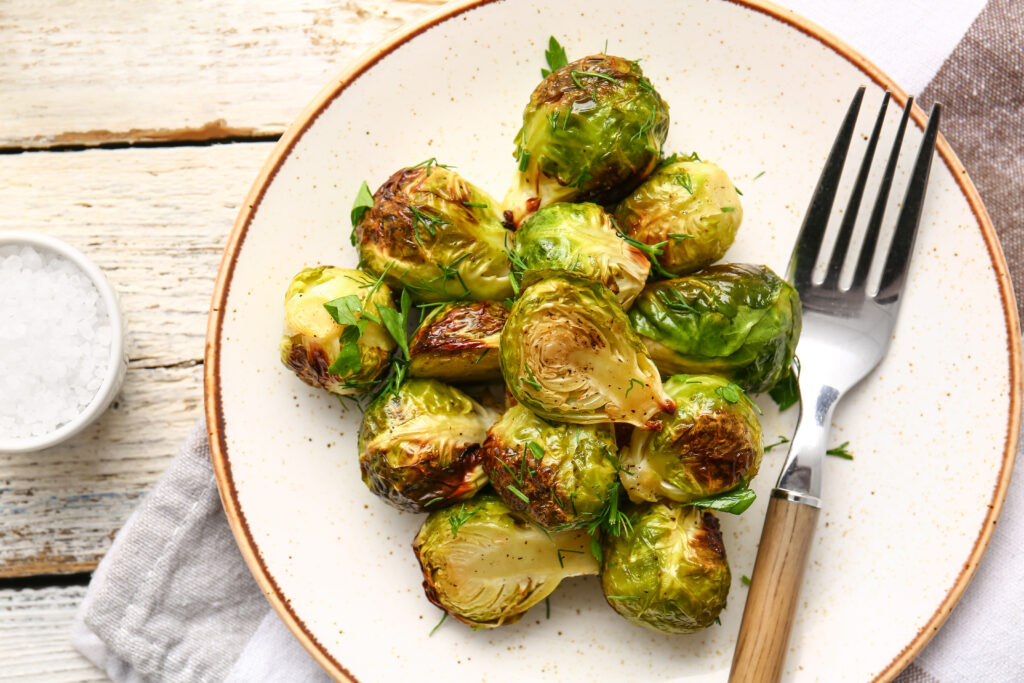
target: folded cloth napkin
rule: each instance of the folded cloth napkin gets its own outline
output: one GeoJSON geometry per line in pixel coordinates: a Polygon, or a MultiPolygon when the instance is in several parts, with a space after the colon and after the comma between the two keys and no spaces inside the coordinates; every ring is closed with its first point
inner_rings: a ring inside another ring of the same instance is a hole
{"type": "Polygon", "coordinates": [[[72,643],[116,682],[160,681],[191,683],[199,681],[327,681],[331,680],[295,639],[273,611],[246,567],[225,517],[213,473],[205,424],[200,422],[166,472],[117,535],[110,550],[98,567],[72,628],[72,643]]]}
{"type": "MultiPolygon", "coordinates": [[[[246,567],[224,517],[213,476],[204,423],[199,425],[160,481],[125,525],[96,571],[73,628],[72,641],[80,651],[116,681],[230,681],[241,682],[330,680],[272,611],[246,567]]],[[[1024,190],[1024,87],[1024,3],[1014,0],[974,0],[911,1],[867,0],[851,4],[813,0],[789,0],[789,5],[864,50],[913,92],[921,92],[920,102],[944,101],[943,130],[979,186],[1001,238],[1018,292],[1024,291],[1024,190]]],[[[1024,604],[1024,486],[1012,483],[1003,514],[979,571],[945,626],[909,668],[897,678],[897,683],[1007,682],[1024,680],[1024,643],[1019,615],[1024,604]]]]}

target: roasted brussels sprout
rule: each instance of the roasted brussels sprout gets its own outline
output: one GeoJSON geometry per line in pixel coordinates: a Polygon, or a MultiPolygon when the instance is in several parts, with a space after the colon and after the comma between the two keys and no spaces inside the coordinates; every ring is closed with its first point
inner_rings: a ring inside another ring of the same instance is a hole
{"type": "Polygon", "coordinates": [[[515,139],[518,170],[514,184],[504,200],[506,222],[520,223],[527,215],[554,202],[591,200],[606,204],[618,200],[640,183],[656,166],[669,126],[668,107],[643,74],[637,62],[606,55],[592,55],[576,61],[549,74],[533,92],[523,115],[523,125],[515,139]]]}
{"type": "Polygon", "coordinates": [[[711,512],[660,503],[633,507],[626,512],[633,530],[631,535],[604,536],[602,543],[603,566],[601,575],[602,587],[609,604],[621,615],[635,624],[663,633],[689,633],[705,628],[714,622],[726,604],[731,578],[717,518],[711,512]]]}
{"type": "Polygon", "coordinates": [[[381,325],[363,319],[359,311],[353,314],[365,327],[360,336],[356,325],[341,325],[333,319],[323,304],[346,297],[357,297],[359,306],[392,306],[391,292],[386,285],[374,286],[376,279],[362,271],[325,266],[304,268],[292,279],[285,296],[285,319],[280,351],[281,361],[308,384],[338,395],[348,395],[367,391],[387,367],[389,354],[396,344],[381,325]],[[343,347],[348,355],[341,358],[343,347]]]}
{"type": "Polygon", "coordinates": [[[512,297],[505,247],[506,232],[496,212],[498,205],[487,193],[466,181],[453,171],[432,161],[396,172],[373,194],[373,207],[363,212],[353,231],[353,240],[358,249],[362,265],[387,279],[394,286],[406,288],[415,301],[432,302],[465,299],[482,300],[512,297]]]}
{"type": "Polygon", "coordinates": [[[630,444],[622,450],[621,481],[631,499],[636,502],[665,500],[686,503],[716,495],[747,484],[757,474],[763,453],[761,427],[750,401],[738,386],[721,377],[704,375],[678,375],[664,382],[664,389],[677,405],[675,414],[659,416],[664,426],[660,432],[634,431],[630,444]]]}
{"type": "Polygon", "coordinates": [[[673,411],[674,405],[662,388],[660,376],[613,294],[601,284],[569,275],[556,275],[540,281],[526,289],[512,307],[501,338],[501,365],[503,377],[512,395],[536,414],[547,419],[576,423],[623,422],[647,429],[657,429],[661,424],[653,419],[659,411],[673,411]]]}
{"type": "Polygon", "coordinates": [[[481,445],[491,424],[498,418],[497,413],[484,407],[457,389],[434,380],[410,378],[393,393],[383,393],[369,405],[363,416],[358,442],[360,467],[364,483],[377,495],[399,509],[416,512],[439,507],[470,498],[487,483],[482,464],[481,445]]]}
{"type": "Polygon", "coordinates": [[[511,510],[494,495],[483,494],[468,502],[430,513],[416,537],[413,546],[424,576],[423,586],[430,601],[461,621],[478,628],[491,628],[518,621],[527,610],[550,595],[565,577],[598,574],[597,562],[589,551],[589,536],[583,531],[544,532],[525,516],[511,510]]]}
{"type": "Polygon", "coordinates": [[[651,264],[642,251],[630,245],[617,234],[608,215],[600,206],[592,203],[556,203],[541,209],[524,221],[515,236],[515,253],[513,267],[522,270],[523,285],[528,285],[553,273],[566,272],[603,283],[616,295],[624,309],[629,307],[645,285],[651,264]]]}
{"type": "Polygon", "coordinates": [[[738,264],[728,264],[710,267],[691,276],[649,284],[635,302],[629,313],[630,320],[657,366],[664,374],[691,373],[718,374],[731,379],[748,392],[768,392],[779,380],[788,375],[801,328],[801,306],[796,290],[765,266],[738,264]]]}
{"type": "Polygon", "coordinates": [[[663,244],[657,261],[665,271],[673,275],[686,275],[709,265],[721,258],[732,244],[742,220],[743,212],[736,188],[724,171],[715,164],[690,157],[664,163],[616,207],[615,216],[619,228],[630,237],[651,245],[663,244]]]}
{"type": "Polygon", "coordinates": [[[521,404],[509,408],[497,423],[491,427],[483,446],[484,469],[492,485],[511,510],[524,513],[547,529],[579,527],[595,519],[607,503],[610,496],[618,494],[616,466],[616,444],[613,425],[609,423],[588,425],[553,423],[538,417],[521,404]]]}
{"type": "Polygon", "coordinates": [[[480,302],[444,304],[432,311],[415,332],[410,342],[410,377],[431,377],[451,382],[474,382],[500,379],[499,346],[500,335],[508,314],[508,308],[501,302],[484,301],[480,302]]]}

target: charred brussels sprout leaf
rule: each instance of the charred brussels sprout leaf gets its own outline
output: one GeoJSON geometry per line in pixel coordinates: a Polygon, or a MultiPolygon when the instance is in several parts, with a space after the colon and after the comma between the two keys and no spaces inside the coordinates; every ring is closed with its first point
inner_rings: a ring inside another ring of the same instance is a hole
{"type": "Polygon", "coordinates": [[[602,588],[609,603],[618,613],[634,624],[665,633],[691,633],[707,627],[715,621],[726,604],[731,578],[717,518],[710,512],[658,503],[631,509],[628,513],[633,529],[632,535],[606,536],[603,542],[602,588]]]}
{"type": "Polygon", "coordinates": [[[553,273],[570,273],[604,284],[615,294],[624,308],[628,308],[639,294],[647,280],[650,264],[643,252],[621,239],[612,225],[610,218],[599,205],[588,203],[574,204],[557,203],[541,209],[524,221],[515,236],[515,258],[512,263],[522,269],[522,283],[528,285],[553,273]]]}
{"type": "Polygon", "coordinates": [[[629,447],[623,449],[621,482],[633,502],[664,500],[685,503],[718,495],[746,485],[757,473],[763,453],[761,427],[750,402],[738,387],[718,376],[678,375],[665,382],[664,389],[677,405],[675,414],[659,416],[664,426],[660,432],[634,431],[629,447]]]}
{"type": "Polygon", "coordinates": [[[710,267],[692,276],[654,283],[646,287],[629,311],[630,319],[658,367],[665,374],[688,373],[707,373],[725,376],[749,392],[767,392],[788,374],[801,329],[801,306],[796,291],[766,266],[728,264],[710,267]]]}
{"type": "Polygon", "coordinates": [[[661,410],[671,411],[675,407],[662,388],[660,376],[613,294],[601,284],[568,275],[555,275],[528,287],[513,306],[501,337],[501,365],[503,377],[512,395],[536,414],[547,419],[576,423],[621,422],[648,429],[657,429],[661,424],[652,418],[661,410]]]}
{"type": "Polygon", "coordinates": [[[364,210],[353,234],[362,265],[379,274],[385,274],[390,285],[407,288],[415,302],[432,302],[465,299],[480,300],[505,298],[512,295],[504,249],[506,233],[497,214],[497,204],[487,193],[467,182],[451,169],[430,162],[396,172],[374,193],[372,209],[364,210]]]}
{"type": "Polygon", "coordinates": [[[637,63],[609,55],[594,55],[570,63],[549,74],[533,92],[523,115],[523,125],[515,140],[518,169],[515,181],[502,204],[507,216],[517,225],[529,214],[553,202],[590,200],[606,203],[618,200],[643,180],[655,167],[668,130],[668,107],[643,74],[637,63]]]}
{"type": "Polygon", "coordinates": [[[491,628],[518,621],[527,610],[550,595],[565,577],[598,574],[597,563],[586,549],[589,539],[583,531],[545,532],[523,515],[511,510],[493,494],[483,494],[462,505],[430,513],[414,540],[413,548],[423,570],[425,594],[431,602],[463,622],[478,628],[491,628]]]}
{"type": "Polygon", "coordinates": [[[482,465],[480,448],[489,427],[497,418],[497,414],[474,401],[461,391],[437,381],[424,379],[411,379],[402,384],[395,392],[382,394],[369,405],[363,417],[358,440],[360,469],[364,483],[375,493],[399,509],[414,511],[433,509],[470,498],[487,483],[482,465]]]}
{"type": "Polygon", "coordinates": [[[414,334],[410,346],[411,359],[409,374],[415,377],[431,377],[451,382],[474,382],[500,379],[499,352],[500,335],[509,311],[501,302],[485,301],[479,302],[445,304],[431,311],[414,334]]]}
{"type": "Polygon", "coordinates": [[[358,270],[319,266],[304,269],[295,276],[286,291],[284,330],[280,346],[281,361],[307,383],[339,395],[349,395],[367,391],[388,366],[388,356],[396,344],[380,323],[380,311],[392,307],[392,297],[389,288],[370,275],[358,270]]]}
{"type": "Polygon", "coordinates": [[[485,472],[498,494],[511,509],[525,514],[546,528],[580,527],[597,518],[611,496],[618,495],[614,428],[611,423],[588,425],[556,423],[541,419],[521,404],[509,409],[489,431],[483,447],[485,472]]]}
{"type": "Polygon", "coordinates": [[[630,237],[651,245],[663,244],[658,260],[663,270],[675,276],[688,274],[703,268],[720,259],[731,245],[742,221],[743,211],[735,186],[723,170],[713,163],[684,158],[662,165],[617,206],[615,216],[619,226],[630,237]]]}

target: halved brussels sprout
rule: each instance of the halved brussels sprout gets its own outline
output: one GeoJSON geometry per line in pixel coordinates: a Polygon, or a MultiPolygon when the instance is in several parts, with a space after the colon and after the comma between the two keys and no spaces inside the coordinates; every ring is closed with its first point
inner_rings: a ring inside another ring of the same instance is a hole
{"type": "Polygon", "coordinates": [[[521,404],[509,408],[498,422],[491,427],[483,446],[484,468],[492,485],[506,504],[513,510],[524,513],[546,528],[564,528],[579,527],[596,518],[607,503],[609,496],[618,495],[616,480],[616,444],[613,425],[609,423],[589,425],[553,423],[538,417],[521,404]]]}
{"type": "Polygon", "coordinates": [[[747,484],[757,474],[763,453],[760,423],[749,400],[738,386],[721,377],[704,375],[678,375],[664,382],[664,389],[677,405],[675,414],[659,416],[664,426],[660,432],[634,431],[630,444],[622,452],[621,482],[633,502],[666,500],[685,503],[716,495],[747,484]]]}
{"type": "Polygon", "coordinates": [[[415,332],[410,342],[410,360],[409,375],[415,377],[430,377],[452,382],[474,382],[500,379],[499,346],[500,335],[508,314],[508,308],[501,302],[484,301],[480,302],[444,304],[432,311],[415,332]]]}
{"type": "Polygon", "coordinates": [[[727,264],[710,267],[691,276],[654,283],[647,286],[631,308],[628,316],[658,368],[667,375],[681,373],[718,374],[731,379],[748,392],[766,392],[788,375],[801,328],[801,307],[797,291],[764,265],[727,264]]]}
{"type": "Polygon", "coordinates": [[[580,59],[549,74],[533,92],[523,115],[523,125],[515,140],[518,169],[514,184],[503,202],[506,221],[518,224],[531,213],[554,202],[593,200],[602,203],[613,202],[624,196],[652,172],[657,163],[669,126],[668,106],[644,76],[637,62],[600,54],[580,59]]]}
{"type": "Polygon", "coordinates": [[[685,275],[705,267],[721,258],[732,244],[742,220],[743,211],[736,188],[725,172],[715,164],[690,157],[686,157],[663,164],[616,207],[615,217],[620,229],[634,239],[652,245],[663,244],[658,262],[665,271],[674,275],[685,275]]]}
{"type": "Polygon", "coordinates": [[[493,198],[446,167],[429,162],[395,172],[373,195],[373,207],[365,211],[354,229],[353,240],[359,251],[361,264],[372,271],[385,276],[390,285],[407,288],[414,301],[433,302],[464,299],[481,300],[512,297],[505,247],[506,232],[497,214],[498,205],[493,198]]]}
{"type": "Polygon", "coordinates": [[[370,490],[399,509],[417,512],[439,507],[470,498],[487,483],[482,464],[481,445],[489,428],[499,416],[496,412],[484,407],[457,389],[434,380],[410,378],[393,393],[384,393],[372,402],[364,413],[358,440],[359,462],[363,480],[370,490]]]}
{"type": "Polygon", "coordinates": [[[726,605],[731,576],[717,518],[711,512],[660,503],[633,507],[627,511],[633,530],[632,535],[604,536],[602,543],[603,564],[601,576],[603,591],[608,602],[618,613],[633,623],[663,633],[691,633],[710,626],[726,605]]]}
{"type": "Polygon", "coordinates": [[[600,206],[592,203],[556,203],[541,209],[524,221],[515,235],[515,258],[512,264],[522,270],[523,284],[528,285],[553,273],[569,273],[602,283],[615,293],[622,306],[627,309],[645,285],[651,264],[642,251],[630,245],[617,234],[608,215],[600,206]]]}
{"type": "Polygon", "coordinates": [[[358,297],[359,306],[393,306],[390,289],[385,285],[373,288],[377,279],[362,271],[328,266],[303,268],[292,280],[285,295],[285,319],[280,351],[281,361],[308,384],[338,395],[349,395],[367,391],[388,366],[389,353],[395,348],[395,342],[384,328],[375,322],[363,321],[360,311],[353,316],[366,325],[363,334],[352,329],[351,340],[346,330],[352,326],[336,323],[323,304],[349,296],[358,297]],[[344,347],[352,349],[348,342],[358,345],[349,357],[337,363],[344,347]]]}
{"type": "Polygon", "coordinates": [[[540,281],[527,288],[513,306],[501,337],[501,367],[506,384],[514,397],[540,416],[548,419],[574,423],[623,422],[647,429],[659,429],[661,424],[654,417],[659,411],[674,411],[674,405],[662,388],[660,376],[613,294],[601,284],[569,275],[556,275],[540,281]]]}
{"type": "Polygon", "coordinates": [[[550,595],[565,577],[598,574],[597,562],[589,551],[589,536],[581,531],[545,532],[533,524],[526,516],[511,510],[493,494],[483,494],[464,504],[433,512],[427,518],[414,540],[413,547],[422,569],[426,596],[431,602],[466,624],[481,628],[491,628],[518,621],[527,610],[550,595]]]}

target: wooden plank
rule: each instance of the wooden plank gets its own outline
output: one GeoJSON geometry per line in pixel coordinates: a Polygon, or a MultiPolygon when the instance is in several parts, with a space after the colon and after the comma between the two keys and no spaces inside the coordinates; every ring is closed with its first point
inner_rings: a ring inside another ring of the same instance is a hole
{"type": "Polygon", "coordinates": [[[75,586],[32,590],[0,590],[0,681],[37,681],[51,683],[87,683],[107,681],[107,677],[74,649],[69,641],[69,632],[75,613],[85,594],[86,587],[75,586]]]}
{"type": "Polygon", "coordinates": [[[6,0],[0,8],[0,137],[0,148],[37,148],[162,140],[181,141],[278,135],[333,74],[395,30],[435,9],[444,0],[354,0],[343,2],[304,0],[283,3],[275,0],[184,0],[106,4],[60,0],[6,0]]]}
{"type": "Polygon", "coordinates": [[[24,154],[0,157],[0,229],[32,230],[60,237],[86,252],[105,272],[119,294],[129,329],[129,369],[121,395],[98,423],[68,443],[40,453],[0,455],[0,577],[84,571],[93,568],[140,497],[160,475],[202,413],[202,368],[206,315],[222,249],[241,202],[272,146],[263,142],[212,146],[24,154]]]}

